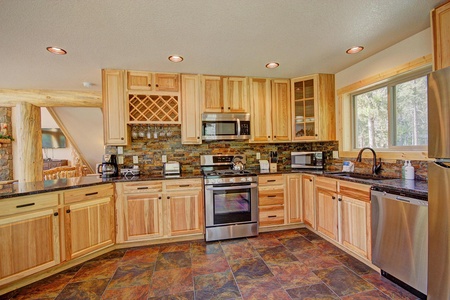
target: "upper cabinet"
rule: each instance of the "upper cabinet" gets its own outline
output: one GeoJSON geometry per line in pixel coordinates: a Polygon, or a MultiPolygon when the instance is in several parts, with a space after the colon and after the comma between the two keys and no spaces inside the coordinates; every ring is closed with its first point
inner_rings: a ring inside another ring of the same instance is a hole
{"type": "Polygon", "coordinates": [[[335,120],[335,98],[334,75],[330,74],[316,74],[314,75],[291,79],[292,116],[292,133],[294,141],[329,140],[335,140],[336,135],[335,120]]]}
{"type": "Polygon", "coordinates": [[[248,112],[247,82],[247,78],[243,77],[226,77],[218,76],[202,75],[201,78],[203,105],[202,112],[222,112],[239,113],[248,112]]]}
{"type": "Polygon", "coordinates": [[[250,90],[251,114],[251,128],[252,142],[283,142],[291,140],[290,127],[291,126],[290,115],[289,80],[281,79],[250,78],[249,82],[250,90]]]}
{"type": "Polygon", "coordinates": [[[199,75],[191,74],[184,74],[181,76],[182,84],[181,96],[182,106],[182,113],[181,134],[181,138],[182,144],[202,144],[201,135],[201,124],[200,101],[200,82],[199,75]]]}
{"type": "Polygon", "coordinates": [[[179,74],[161,73],[154,73],[138,71],[127,71],[127,82],[128,90],[156,91],[179,92],[179,74]]]}
{"type": "Polygon", "coordinates": [[[102,70],[102,86],[103,108],[104,143],[108,145],[127,145],[128,141],[128,134],[126,122],[127,116],[126,92],[124,76],[126,72],[122,70],[102,70]]]}
{"type": "Polygon", "coordinates": [[[450,66],[450,38],[449,40],[450,32],[450,2],[446,2],[446,3],[438,7],[431,12],[431,18],[433,33],[433,59],[434,69],[437,70],[450,66]]]}

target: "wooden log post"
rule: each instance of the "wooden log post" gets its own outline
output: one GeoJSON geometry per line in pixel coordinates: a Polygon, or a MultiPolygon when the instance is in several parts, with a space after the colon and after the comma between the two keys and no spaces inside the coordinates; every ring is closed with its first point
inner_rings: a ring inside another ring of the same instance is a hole
{"type": "Polygon", "coordinates": [[[19,166],[15,169],[19,172],[16,177],[19,182],[31,182],[43,180],[43,164],[41,122],[41,112],[39,107],[26,102],[16,104],[16,110],[15,123],[17,152],[19,166]]]}

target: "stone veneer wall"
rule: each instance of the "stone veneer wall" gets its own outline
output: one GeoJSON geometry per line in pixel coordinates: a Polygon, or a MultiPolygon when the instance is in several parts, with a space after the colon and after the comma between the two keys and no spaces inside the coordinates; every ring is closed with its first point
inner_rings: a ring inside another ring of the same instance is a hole
{"type": "MultiPolygon", "coordinates": [[[[9,180],[13,180],[13,168],[12,145],[10,142],[5,144],[0,144],[0,181],[9,180]]],[[[11,134],[11,108],[5,107],[0,107],[0,123],[6,123],[8,126],[8,133],[11,134]]]]}
{"type": "MultiPolygon", "coordinates": [[[[261,153],[261,159],[269,159],[269,151],[278,151],[279,160],[278,165],[278,170],[289,170],[291,162],[290,156],[290,152],[295,151],[326,151],[327,164],[326,169],[329,171],[341,171],[343,160],[349,160],[355,163],[355,172],[364,173],[371,173],[372,159],[368,158],[363,159],[360,163],[355,162],[356,158],[344,159],[332,159],[332,151],[338,151],[338,141],[316,142],[290,143],[264,144],[253,144],[246,141],[228,141],[206,142],[200,145],[185,145],[181,144],[181,132],[179,126],[167,126],[166,129],[172,131],[172,136],[163,138],[156,141],[145,138],[133,139],[131,145],[124,147],[124,166],[133,166],[132,159],[133,154],[139,156],[139,166],[142,174],[161,174],[162,166],[161,157],[163,154],[167,155],[168,161],[172,160],[180,162],[182,167],[182,172],[187,172],[200,173],[200,155],[213,154],[245,154],[247,158],[246,168],[259,168],[259,163],[256,159],[256,153],[261,153]]],[[[400,160],[394,161],[382,161],[382,170],[380,175],[393,178],[401,178],[401,168],[404,162],[400,160]]],[[[427,161],[411,161],[414,168],[416,179],[423,180],[427,179],[427,161]]],[[[117,148],[109,145],[106,149],[106,153],[116,154],[117,148]]]]}

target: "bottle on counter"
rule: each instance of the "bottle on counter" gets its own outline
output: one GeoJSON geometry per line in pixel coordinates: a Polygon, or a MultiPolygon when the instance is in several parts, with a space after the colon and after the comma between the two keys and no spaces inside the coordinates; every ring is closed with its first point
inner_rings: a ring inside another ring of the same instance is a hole
{"type": "Polygon", "coordinates": [[[405,170],[407,166],[407,160],[405,160],[401,170],[401,178],[404,179],[405,179],[405,170]]]}
{"type": "Polygon", "coordinates": [[[411,164],[410,161],[407,161],[407,166],[405,168],[405,179],[409,180],[413,180],[415,178],[414,173],[414,168],[411,164]]]}

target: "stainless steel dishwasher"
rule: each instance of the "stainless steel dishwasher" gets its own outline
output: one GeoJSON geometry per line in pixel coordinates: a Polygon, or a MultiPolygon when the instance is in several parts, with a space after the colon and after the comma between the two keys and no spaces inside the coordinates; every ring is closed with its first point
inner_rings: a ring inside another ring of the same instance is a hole
{"type": "Polygon", "coordinates": [[[380,268],[382,275],[409,290],[417,296],[424,299],[427,292],[427,272],[428,250],[428,202],[426,197],[413,196],[409,194],[393,194],[391,190],[387,190],[374,187],[371,192],[371,199],[372,259],[372,263],[380,268]]]}

